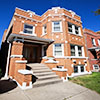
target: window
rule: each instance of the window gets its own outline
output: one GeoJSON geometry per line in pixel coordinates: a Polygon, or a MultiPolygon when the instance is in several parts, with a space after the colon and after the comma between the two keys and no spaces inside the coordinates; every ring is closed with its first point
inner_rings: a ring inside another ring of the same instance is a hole
{"type": "Polygon", "coordinates": [[[72,24],[70,23],[68,23],[68,32],[72,33],[72,24]]]}
{"type": "Polygon", "coordinates": [[[80,27],[68,22],[68,32],[73,34],[80,35],[81,35],[81,32],[80,27]]]}
{"type": "Polygon", "coordinates": [[[74,73],[78,73],[78,66],[74,66],[74,73]]]}
{"type": "Polygon", "coordinates": [[[75,25],[75,33],[78,34],[79,34],[79,30],[78,26],[75,25]]]}
{"type": "Polygon", "coordinates": [[[24,24],[24,33],[33,34],[33,26],[32,25],[24,24]]]}
{"type": "Polygon", "coordinates": [[[78,46],[78,55],[81,56],[82,56],[82,47],[80,46],[78,46]]]}
{"type": "Polygon", "coordinates": [[[62,28],[61,29],[62,25],[61,27],[61,21],[54,21],[52,24],[53,32],[61,32],[62,28]]]}
{"type": "Polygon", "coordinates": [[[98,39],[98,43],[100,46],[100,39],[98,39]]]}
{"type": "Polygon", "coordinates": [[[99,69],[99,65],[95,64],[94,63],[93,68],[94,70],[98,70],[99,69]]]}
{"type": "Polygon", "coordinates": [[[43,27],[43,34],[44,36],[47,32],[47,27],[46,23],[43,27]]]}
{"type": "Polygon", "coordinates": [[[74,73],[78,74],[76,73],[81,73],[85,72],[85,69],[84,65],[74,65],[73,69],[74,71],[74,73]]]}
{"type": "Polygon", "coordinates": [[[70,46],[71,52],[71,56],[85,56],[83,55],[84,53],[83,54],[81,53],[85,51],[82,50],[82,46],[75,45],[71,44],[70,46]]]}
{"type": "Polygon", "coordinates": [[[71,45],[71,56],[75,56],[75,46],[73,45],[71,45]]]}
{"type": "Polygon", "coordinates": [[[80,67],[80,71],[83,72],[84,72],[84,66],[82,64],[80,67]]]}
{"type": "Polygon", "coordinates": [[[47,55],[46,54],[47,46],[42,46],[42,55],[43,57],[47,55]]]}
{"type": "Polygon", "coordinates": [[[96,45],[95,40],[94,38],[90,38],[92,39],[92,44],[95,45],[96,45]]]}
{"type": "Polygon", "coordinates": [[[63,54],[62,49],[62,44],[54,44],[54,56],[63,56],[63,55],[62,52],[63,54]]]}

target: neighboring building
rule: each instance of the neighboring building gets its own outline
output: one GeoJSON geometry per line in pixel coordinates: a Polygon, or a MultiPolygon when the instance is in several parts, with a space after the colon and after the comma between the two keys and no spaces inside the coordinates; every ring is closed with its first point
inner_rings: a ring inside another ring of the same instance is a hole
{"type": "Polygon", "coordinates": [[[38,15],[31,11],[27,11],[17,8],[16,7],[15,12],[8,28],[4,35],[3,40],[3,42],[8,41],[9,45],[8,55],[7,66],[6,74],[7,74],[9,68],[9,70],[9,76],[13,78],[19,82],[21,85],[20,81],[21,76],[19,75],[20,77],[18,77],[18,70],[21,69],[26,69],[26,62],[29,63],[43,63],[45,64],[64,80],[67,80],[67,77],[72,77],[80,75],[89,74],[90,70],[88,58],[86,48],[85,41],[82,28],[82,24],[80,16],[79,16],[74,12],[73,11],[58,7],[54,7],[52,8],[47,11],[41,16],[38,15]],[[10,61],[9,59],[10,56],[10,61]]]}
{"type": "Polygon", "coordinates": [[[99,62],[100,58],[100,50],[99,52],[100,48],[100,32],[93,32],[93,31],[88,29],[84,29],[84,34],[85,36],[87,49],[89,58],[90,66],[91,70],[94,71],[99,71],[100,69],[100,60],[99,62]]]}

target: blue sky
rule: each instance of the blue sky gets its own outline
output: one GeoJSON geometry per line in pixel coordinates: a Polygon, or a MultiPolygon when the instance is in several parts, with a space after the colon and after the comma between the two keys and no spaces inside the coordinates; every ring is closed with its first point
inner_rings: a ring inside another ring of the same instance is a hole
{"type": "Polygon", "coordinates": [[[83,29],[84,27],[90,29],[94,31],[96,31],[100,30],[100,14],[99,16],[95,16],[93,12],[91,11],[94,11],[100,7],[100,0],[0,0],[0,42],[1,44],[1,40],[3,35],[4,30],[7,29],[14,12],[16,6],[17,7],[21,8],[25,10],[30,10],[35,12],[39,15],[41,15],[47,10],[53,7],[59,6],[65,8],[69,10],[73,10],[75,12],[79,15],[80,15],[83,23],[83,29]]]}

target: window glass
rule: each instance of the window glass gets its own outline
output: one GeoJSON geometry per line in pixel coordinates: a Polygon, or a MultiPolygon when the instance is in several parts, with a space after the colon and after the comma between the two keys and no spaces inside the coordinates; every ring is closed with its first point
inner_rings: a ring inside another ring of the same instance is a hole
{"type": "Polygon", "coordinates": [[[78,66],[74,66],[74,73],[78,73],[78,66]]]}
{"type": "Polygon", "coordinates": [[[75,46],[73,45],[69,46],[71,47],[71,56],[75,56],[75,46]]]}
{"type": "Polygon", "coordinates": [[[82,72],[84,72],[84,66],[80,66],[81,73],[82,72]]]}
{"type": "Polygon", "coordinates": [[[53,29],[56,33],[57,32],[61,31],[60,22],[61,21],[57,21],[53,22],[53,29]]]}
{"type": "Polygon", "coordinates": [[[82,56],[82,47],[80,46],[78,46],[78,55],[81,56],[82,56]]]}
{"type": "Polygon", "coordinates": [[[60,44],[55,44],[54,47],[54,56],[62,56],[62,45],[60,44]]]}
{"type": "Polygon", "coordinates": [[[72,33],[72,24],[70,23],[68,23],[68,32],[72,33]]]}
{"type": "Polygon", "coordinates": [[[94,69],[99,69],[99,66],[98,65],[94,65],[94,69]]]}
{"type": "Polygon", "coordinates": [[[75,26],[75,33],[78,34],[79,34],[78,26],[75,26]]]}
{"type": "Polygon", "coordinates": [[[47,33],[47,25],[45,25],[43,26],[44,30],[44,33],[47,33]]]}
{"type": "Polygon", "coordinates": [[[25,24],[24,25],[24,33],[32,34],[33,32],[33,26],[25,24]]]}

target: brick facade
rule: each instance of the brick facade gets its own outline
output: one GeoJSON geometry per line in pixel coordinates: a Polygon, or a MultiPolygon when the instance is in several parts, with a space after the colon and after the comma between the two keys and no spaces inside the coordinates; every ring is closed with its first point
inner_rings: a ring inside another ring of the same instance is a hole
{"type": "MultiPolygon", "coordinates": [[[[15,63],[16,60],[25,59],[29,62],[38,63],[43,63],[45,64],[56,73],[60,77],[65,79],[66,81],[66,77],[73,77],[79,75],[89,74],[90,72],[90,70],[88,58],[87,51],[85,43],[85,39],[83,33],[81,18],[74,12],[70,10],[67,10],[63,8],[57,7],[53,7],[55,8],[50,9],[47,11],[41,16],[38,15],[31,11],[27,11],[17,8],[16,8],[11,22],[9,26],[9,30],[6,32],[6,36],[4,33],[3,41],[4,39],[6,40],[8,39],[12,44],[11,52],[10,56],[18,56],[14,58],[10,58],[9,71],[9,76],[15,77],[16,76],[17,76],[15,72],[15,68],[18,64],[15,63]],[[27,33],[26,31],[31,32],[32,30],[32,33],[27,33]],[[30,53],[30,56],[26,54],[28,53],[26,52],[30,53]],[[46,48],[44,51],[44,47],[46,47],[46,48]],[[23,59],[19,57],[24,57],[23,59]],[[35,58],[36,60],[34,61],[33,59],[35,58]],[[59,70],[58,72],[56,69],[56,68],[59,70]],[[52,41],[52,42],[49,41],[53,40],[52,41]],[[32,51],[33,49],[33,53],[32,51]],[[30,62],[29,60],[30,58],[30,62]],[[54,71],[53,69],[54,67],[54,71]]],[[[30,78],[27,83],[28,84],[30,80],[30,78]]],[[[26,77],[30,77],[30,74],[29,76],[26,77]]],[[[22,68],[25,69],[25,67],[22,68]]],[[[19,70],[18,68],[17,71],[19,70]]]]}
{"type": "Polygon", "coordinates": [[[87,50],[89,58],[90,66],[91,70],[94,71],[99,71],[100,62],[99,61],[100,55],[99,57],[100,51],[99,52],[100,49],[100,42],[99,44],[100,38],[100,33],[99,32],[95,32],[91,30],[87,29],[84,29],[84,34],[86,41],[87,50]],[[96,70],[94,66],[97,65],[98,67],[96,70]]]}

